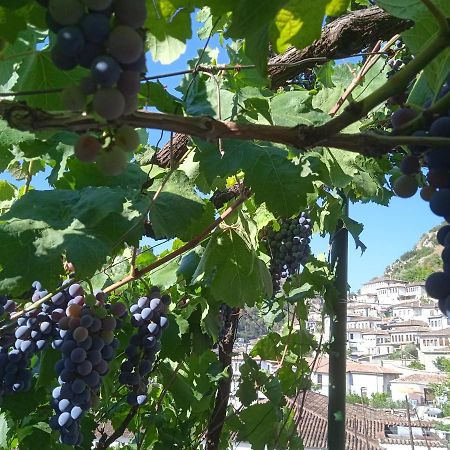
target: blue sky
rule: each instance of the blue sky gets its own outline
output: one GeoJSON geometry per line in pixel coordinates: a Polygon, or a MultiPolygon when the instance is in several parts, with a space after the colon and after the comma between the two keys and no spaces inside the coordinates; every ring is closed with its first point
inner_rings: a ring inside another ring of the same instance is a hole
{"type": "MultiPolygon", "coordinates": [[[[361,284],[378,275],[382,274],[386,266],[412,247],[424,232],[441,223],[441,219],[433,214],[426,203],[416,194],[412,199],[406,199],[392,198],[389,208],[373,204],[360,204],[350,205],[350,216],[355,220],[364,224],[364,230],[360,238],[368,248],[362,256],[360,250],[355,250],[355,246],[351,236],[349,243],[349,282],[351,290],[355,291],[360,288],[361,284]]],[[[193,58],[197,54],[197,50],[205,44],[195,37],[187,44],[187,52],[168,67],[148,60],[148,75],[154,75],[186,69],[188,60],[193,58]]],[[[312,249],[314,253],[326,253],[328,249],[328,240],[313,236],[312,249]]],[[[180,77],[160,80],[172,94],[179,95],[174,89],[178,84],[180,77]]],[[[33,185],[38,189],[48,189],[44,173],[40,173],[33,180],[33,185]]],[[[218,39],[214,37],[210,43],[210,47],[220,47],[218,39]]],[[[159,136],[159,132],[151,132],[151,142],[154,143],[159,136]]],[[[227,63],[222,51],[218,63],[227,63]]],[[[8,175],[0,174],[0,179],[12,180],[8,175]]]]}

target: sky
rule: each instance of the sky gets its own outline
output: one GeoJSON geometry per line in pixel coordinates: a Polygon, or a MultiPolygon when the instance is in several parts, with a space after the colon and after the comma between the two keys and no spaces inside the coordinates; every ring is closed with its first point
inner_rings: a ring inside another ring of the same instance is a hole
{"type": "MultiPolygon", "coordinates": [[[[382,275],[386,267],[405,252],[411,249],[419,239],[421,235],[440,223],[441,219],[433,214],[426,203],[416,194],[413,198],[407,199],[392,198],[389,207],[372,204],[350,204],[349,214],[351,218],[364,224],[364,229],[360,237],[368,249],[361,255],[360,249],[355,250],[354,240],[349,236],[349,260],[348,279],[351,291],[357,291],[363,283],[368,281],[373,277],[382,275]]],[[[195,56],[198,49],[203,47],[204,43],[195,37],[187,42],[187,51],[176,61],[168,66],[152,62],[148,57],[148,75],[154,75],[187,69],[187,61],[195,56]]],[[[313,235],[312,250],[315,254],[328,252],[328,240],[313,235]]],[[[33,186],[38,189],[49,189],[46,179],[47,173],[40,173],[33,178],[33,186]]],[[[181,77],[175,78],[165,78],[160,81],[173,94],[179,96],[175,89],[181,77]]],[[[150,142],[154,144],[159,136],[159,132],[150,132],[150,142]]],[[[210,48],[221,47],[218,40],[215,36],[210,42],[210,48]]],[[[219,54],[219,63],[226,63],[226,57],[222,50],[219,54]]],[[[0,174],[0,179],[13,180],[6,174],[0,174]]]]}

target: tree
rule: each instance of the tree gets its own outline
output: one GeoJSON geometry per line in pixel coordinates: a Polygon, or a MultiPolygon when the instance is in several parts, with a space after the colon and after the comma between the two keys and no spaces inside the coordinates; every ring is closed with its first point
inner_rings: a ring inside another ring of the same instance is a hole
{"type": "Polygon", "coordinates": [[[0,1],[1,37],[0,84],[0,168],[8,176],[0,181],[0,282],[2,322],[0,359],[2,407],[0,447],[64,449],[67,445],[89,448],[105,449],[129,429],[131,448],[199,448],[204,441],[207,449],[227,448],[229,440],[249,441],[254,449],[302,447],[294,407],[301,408],[301,397],[312,385],[306,355],[322,352],[322,339],[316,340],[305,327],[312,298],[324,297],[323,314],[333,314],[337,301],[333,266],[307,253],[310,228],[325,236],[344,226],[363,250],[359,236],[363,227],[346,214],[345,202],[376,202],[387,205],[392,194],[391,181],[402,196],[424,181],[418,175],[400,174],[399,165],[407,146],[448,147],[447,137],[411,134],[448,109],[450,95],[440,92],[449,74],[449,3],[427,0],[406,7],[401,0],[379,1],[381,8],[358,2],[330,0],[305,8],[303,2],[240,2],[148,0],[134,3],[114,0],[114,19],[107,0],[0,1]],[[232,380],[231,358],[241,310],[255,306],[275,322],[286,309],[289,320],[283,329],[272,326],[244,359],[236,395],[242,406],[228,405],[232,380]],[[202,23],[197,35],[207,43],[182,74],[177,97],[168,92],[160,80],[174,74],[148,74],[141,56],[145,49],[155,61],[168,65],[182,54],[192,33],[194,12],[202,23]],[[223,41],[229,65],[217,65],[217,53],[206,46],[213,34],[223,41]],[[173,132],[164,147],[148,138],[150,129],[173,132]],[[273,375],[259,368],[256,357],[279,362],[273,375]],[[46,175],[49,189],[37,189],[35,175],[46,175]],[[164,239],[172,247],[156,255],[155,249],[164,239]],[[338,64],[337,58],[356,56],[356,63],[338,64]],[[422,105],[428,97],[433,101],[424,111],[422,105]],[[257,402],[259,392],[269,401],[257,402]],[[11,315],[12,299],[18,307],[11,315]],[[399,31],[405,44],[397,43],[399,31]],[[275,258],[273,242],[279,242],[275,258]]]}

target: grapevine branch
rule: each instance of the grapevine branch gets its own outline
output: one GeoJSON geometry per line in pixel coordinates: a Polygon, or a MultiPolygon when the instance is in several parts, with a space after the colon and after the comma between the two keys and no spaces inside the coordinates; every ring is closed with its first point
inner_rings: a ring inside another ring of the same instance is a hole
{"type": "MultiPolygon", "coordinates": [[[[265,125],[227,121],[220,121],[208,116],[188,117],[144,111],[140,111],[123,118],[120,122],[137,128],[158,129],[168,131],[173,131],[198,137],[208,141],[215,141],[219,139],[250,140],[257,140],[278,143],[292,146],[298,149],[309,149],[318,146],[326,146],[350,151],[369,156],[385,154],[391,151],[393,147],[412,143],[430,146],[440,146],[450,144],[450,139],[412,136],[390,136],[372,133],[338,134],[333,135],[335,127],[341,128],[343,122],[346,126],[359,119],[356,117],[349,122],[350,109],[348,107],[341,115],[324,124],[316,127],[303,125],[299,125],[292,127],[265,125]]],[[[51,113],[29,107],[23,104],[14,102],[0,102],[0,114],[7,118],[11,126],[23,130],[39,130],[62,129],[80,132],[107,127],[107,124],[99,124],[94,117],[88,115],[51,113]]],[[[384,91],[388,90],[391,95],[392,88],[386,89],[388,83],[379,90],[384,91]]],[[[361,105],[365,100],[350,105],[361,105]]]]}
{"type": "Polygon", "coordinates": [[[388,98],[406,90],[410,82],[435,58],[444,50],[448,47],[450,39],[450,32],[446,30],[441,29],[435,36],[416,56],[416,58],[411,61],[398,72],[391,77],[388,82],[360,101],[351,103],[346,107],[342,114],[332,119],[328,122],[316,128],[314,132],[320,135],[331,136],[336,134],[353,123],[364,117],[374,108],[388,99],[388,98]]]}

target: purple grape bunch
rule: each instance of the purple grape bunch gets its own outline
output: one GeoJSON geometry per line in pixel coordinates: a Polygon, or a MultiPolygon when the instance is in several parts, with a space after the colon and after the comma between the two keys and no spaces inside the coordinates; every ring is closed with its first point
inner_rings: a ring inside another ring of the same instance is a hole
{"type": "MultiPolygon", "coordinates": [[[[114,334],[119,320],[127,314],[125,305],[121,303],[115,303],[106,307],[100,299],[93,307],[85,303],[84,294],[81,286],[77,284],[71,286],[76,292],[79,301],[68,304],[64,316],[58,321],[59,335],[55,347],[60,351],[62,356],[55,367],[58,377],[59,386],[52,391],[52,405],[56,414],[50,419],[50,426],[60,432],[60,439],[63,444],[72,445],[79,445],[82,441],[82,435],[80,431],[80,421],[83,416],[93,405],[97,401],[102,378],[108,373],[109,363],[114,357],[119,343],[114,334]]],[[[97,299],[103,296],[99,293],[97,299]]]]}
{"type": "MultiPolygon", "coordinates": [[[[144,26],[147,15],[146,0],[41,0],[37,1],[46,8],[46,19],[49,30],[56,35],[56,42],[51,49],[51,58],[56,68],[67,72],[79,66],[90,70],[90,74],[81,79],[78,85],[69,86],[62,91],[61,98],[64,106],[69,110],[82,112],[89,108],[104,120],[113,121],[136,111],[138,107],[138,96],[141,86],[141,76],[146,72],[145,49],[145,31],[144,26]]],[[[135,150],[140,144],[139,135],[133,127],[123,126],[113,132],[109,138],[105,140],[91,134],[81,134],[75,145],[74,152],[77,158],[86,163],[96,162],[104,174],[113,176],[118,175],[125,169],[128,162],[127,153],[135,150]]]]}
{"type": "Polygon", "coordinates": [[[129,390],[127,397],[127,402],[132,406],[139,406],[147,402],[149,376],[153,369],[157,354],[160,350],[161,346],[160,339],[163,331],[169,325],[167,313],[171,300],[169,295],[161,295],[161,290],[157,287],[152,287],[149,294],[138,299],[138,301],[130,307],[131,319],[131,323],[137,330],[135,334],[131,337],[129,344],[125,350],[126,359],[121,363],[121,371],[119,377],[119,382],[124,385],[128,386],[129,390]]]}
{"type": "Polygon", "coordinates": [[[280,229],[276,231],[270,226],[266,228],[263,239],[268,249],[271,259],[270,270],[272,277],[274,292],[279,291],[281,284],[291,276],[299,271],[301,265],[305,265],[310,254],[310,246],[312,231],[312,227],[311,220],[307,212],[302,212],[298,217],[279,220],[280,229]]]}

